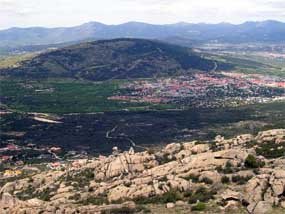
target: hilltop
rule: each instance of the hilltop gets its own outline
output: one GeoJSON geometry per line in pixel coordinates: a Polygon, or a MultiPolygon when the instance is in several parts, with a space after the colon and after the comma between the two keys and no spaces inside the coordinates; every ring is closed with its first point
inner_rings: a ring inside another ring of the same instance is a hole
{"type": "Polygon", "coordinates": [[[115,39],[113,40],[105,40],[83,43],[40,54],[32,59],[24,62],[19,67],[10,69],[2,70],[1,74],[22,77],[35,78],[58,77],[66,77],[93,80],[123,79],[132,78],[147,78],[159,76],[169,76],[197,71],[209,71],[219,69],[230,69],[230,65],[203,58],[200,54],[195,52],[191,49],[179,46],[167,44],[162,42],[140,39],[115,39]]]}
{"type": "Polygon", "coordinates": [[[153,151],[135,152],[132,148],[127,152],[122,153],[115,147],[112,155],[86,159],[71,159],[61,163],[48,164],[51,168],[24,166],[19,166],[6,171],[0,183],[0,213],[7,213],[87,213],[167,213],[181,210],[185,213],[196,211],[203,211],[207,213],[251,213],[255,214],[268,213],[284,213],[285,203],[284,197],[285,181],[284,155],[285,149],[285,129],[280,129],[259,132],[257,135],[245,134],[229,139],[219,136],[208,142],[196,141],[170,144],[159,151],[153,151]]]}

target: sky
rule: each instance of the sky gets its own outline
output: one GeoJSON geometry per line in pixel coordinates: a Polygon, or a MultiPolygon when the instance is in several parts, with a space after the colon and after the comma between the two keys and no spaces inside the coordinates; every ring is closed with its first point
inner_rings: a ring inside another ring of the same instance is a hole
{"type": "Polygon", "coordinates": [[[285,22],[285,0],[0,0],[0,29],[4,29],[12,27],[25,27],[36,26],[53,27],[66,26],[66,27],[78,25],[92,21],[96,21],[108,24],[118,24],[131,21],[136,21],[157,24],[164,24],[180,22],[201,23],[201,22],[210,23],[228,22],[238,24],[247,21],[278,20],[285,22]]]}

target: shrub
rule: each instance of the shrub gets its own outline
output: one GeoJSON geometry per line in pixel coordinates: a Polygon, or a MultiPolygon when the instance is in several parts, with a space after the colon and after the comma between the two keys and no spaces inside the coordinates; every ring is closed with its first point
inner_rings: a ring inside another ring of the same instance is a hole
{"type": "Polygon", "coordinates": [[[203,187],[199,187],[189,198],[188,202],[191,204],[193,204],[197,202],[198,201],[203,202],[207,202],[211,199],[213,199],[215,194],[216,194],[216,192],[212,190],[208,190],[207,188],[203,187]]]}
{"type": "Polygon", "coordinates": [[[82,170],[81,176],[86,178],[90,180],[93,180],[95,176],[94,173],[95,172],[91,169],[87,169],[83,171],[82,170]]]}
{"type": "Polygon", "coordinates": [[[223,168],[223,173],[228,174],[232,173],[235,171],[231,168],[233,167],[231,163],[232,162],[227,161],[224,170],[223,168]]]}
{"type": "Polygon", "coordinates": [[[201,182],[208,184],[213,184],[213,180],[212,180],[209,178],[205,177],[201,179],[201,182]]]}
{"type": "Polygon", "coordinates": [[[253,173],[257,175],[261,173],[260,172],[259,169],[253,169],[253,173]]]}
{"type": "Polygon", "coordinates": [[[190,174],[189,176],[183,178],[189,181],[191,180],[193,183],[198,183],[199,181],[199,176],[194,174],[190,174]]]}
{"type": "Polygon", "coordinates": [[[67,174],[66,176],[61,178],[63,180],[67,183],[73,183],[72,185],[76,188],[82,188],[89,185],[90,181],[93,180],[94,180],[95,176],[94,171],[91,169],[85,169],[81,171],[80,172],[71,174],[67,174]]]}
{"type": "Polygon", "coordinates": [[[107,198],[105,197],[95,197],[93,196],[89,197],[83,201],[78,202],[84,205],[90,205],[88,204],[97,205],[101,205],[105,203],[107,203],[107,198]]]}
{"type": "Polygon", "coordinates": [[[167,182],[168,181],[167,176],[164,176],[160,178],[159,177],[158,181],[165,182],[167,182]]]}
{"type": "Polygon", "coordinates": [[[33,196],[36,190],[35,187],[31,186],[33,185],[28,185],[28,187],[26,189],[21,192],[16,193],[16,195],[19,199],[23,200],[27,200],[33,198],[33,196]]]}
{"type": "Polygon", "coordinates": [[[45,201],[49,201],[51,197],[50,193],[54,190],[48,187],[47,188],[43,190],[43,191],[39,193],[37,197],[42,200],[45,201]]]}
{"type": "Polygon", "coordinates": [[[138,205],[136,209],[137,212],[142,213],[151,213],[151,210],[148,208],[144,206],[140,205],[138,205]]]}
{"type": "Polygon", "coordinates": [[[232,182],[236,183],[240,185],[242,185],[246,183],[246,182],[252,178],[251,176],[246,176],[246,177],[238,175],[234,175],[236,176],[232,176],[232,182]]]}
{"type": "Polygon", "coordinates": [[[284,157],[285,155],[285,143],[277,144],[273,142],[266,142],[268,143],[264,143],[257,148],[256,151],[257,155],[261,155],[265,157],[266,158],[275,158],[284,157]],[[277,148],[281,146],[283,146],[282,150],[277,148]]]}
{"type": "Polygon", "coordinates": [[[241,178],[241,176],[237,175],[231,177],[233,178],[232,179],[231,178],[232,182],[237,183],[241,178]]]}
{"type": "Polygon", "coordinates": [[[217,166],[216,169],[220,174],[223,170],[222,166],[217,166]]]}
{"type": "Polygon", "coordinates": [[[257,160],[254,155],[249,154],[245,160],[245,166],[248,168],[257,168],[262,167],[264,166],[264,162],[257,160]]]}
{"type": "Polygon", "coordinates": [[[158,164],[163,164],[167,163],[171,161],[171,159],[169,159],[169,155],[167,154],[163,154],[162,156],[158,155],[156,155],[156,160],[160,163],[158,164]]]}
{"type": "Polygon", "coordinates": [[[221,182],[225,184],[230,182],[230,181],[229,177],[225,176],[224,175],[221,179],[221,182]]]}
{"type": "Polygon", "coordinates": [[[44,179],[42,179],[41,183],[43,186],[46,182],[45,177],[44,179]]]}
{"type": "Polygon", "coordinates": [[[137,211],[136,210],[131,208],[125,207],[121,208],[117,208],[110,210],[104,210],[100,212],[103,214],[133,214],[137,211]]]}
{"type": "Polygon", "coordinates": [[[192,206],[191,209],[193,211],[204,211],[206,208],[206,204],[202,202],[198,202],[198,203],[192,206]]]}
{"type": "Polygon", "coordinates": [[[159,189],[162,190],[163,190],[163,186],[164,186],[161,182],[158,186],[159,189]]]}
{"type": "Polygon", "coordinates": [[[233,166],[231,162],[227,161],[225,167],[227,168],[231,168],[233,166]]]}
{"type": "Polygon", "coordinates": [[[81,196],[79,193],[77,193],[73,195],[68,198],[69,200],[73,200],[77,201],[80,200],[81,196]]]}
{"type": "Polygon", "coordinates": [[[183,193],[184,197],[188,198],[192,196],[193,192],[194,191],[188,190],[183,193]]]}
{"type": "Polygon", "coordinates": [[[180,193],[174,190],[171,190],[167,192],[163,195],[162,199],[163,203],[176,202],[177,200],[181,200],[182,198],[180,193]]]}
{"type": "Polygon", "coordinates": [[[229,174],[234,172],[235,171],[231,168],[233,167],[231,163],[232,162],[227,161],[225,166],[224,168],[221,166],[217,166],[216,169],[219,173],[229,174]]]}
{"type": "Polygon", "coordinates": [[[172,189],[171,190],[167,192],[162,195],[159,196],[159,195],[151,197],[146,198],[144,197],[140,197],[135,199],[135,202],[139,204],[160,203],[166,203],[173,202],[173,203],[177,201],[182,199],[182,197],[181,193],[176,190],[172,189]]]}
{"type": "Polygon", "coordinates": [[[156,151],[152,148],[150,148],[146,151],[150,154],[155,154],[156,151]]]}

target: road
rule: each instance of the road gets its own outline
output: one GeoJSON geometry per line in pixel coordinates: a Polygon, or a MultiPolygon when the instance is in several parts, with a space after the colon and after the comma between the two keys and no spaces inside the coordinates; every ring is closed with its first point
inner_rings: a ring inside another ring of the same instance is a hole
{"type": "Polygon", "coordinates": [[[130,142],[130,146],[135,148],[139,148],[145,150],[147,150],[147,148],[140,146],[136,145],[136,143],[128,136],[124,134],[123,134],[119,136],[111,136],[112,133],[115,132],[118,127],[118,125],[115,126],[115,127],[110,130],[106,132],[106,138],[109,139],[120,139],[120,140],[124,139],[130,142]]]}
{"type": "Polygon", "coordinates": [[[217,70],[218,66],[218,65],[214,60],[214,68],[210,71],[215,72],[217,70]]]}

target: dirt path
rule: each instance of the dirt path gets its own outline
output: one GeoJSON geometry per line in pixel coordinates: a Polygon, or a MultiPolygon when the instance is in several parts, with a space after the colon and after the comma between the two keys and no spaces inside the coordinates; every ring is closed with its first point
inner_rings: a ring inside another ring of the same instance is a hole
{"type": "Polygon", "coordinates": [[[47,119],[39,117],[33,117],[34,120],[47,123],[52,123],[57,124],[62,123],[62,122],[49,119],[47,119]]]}

